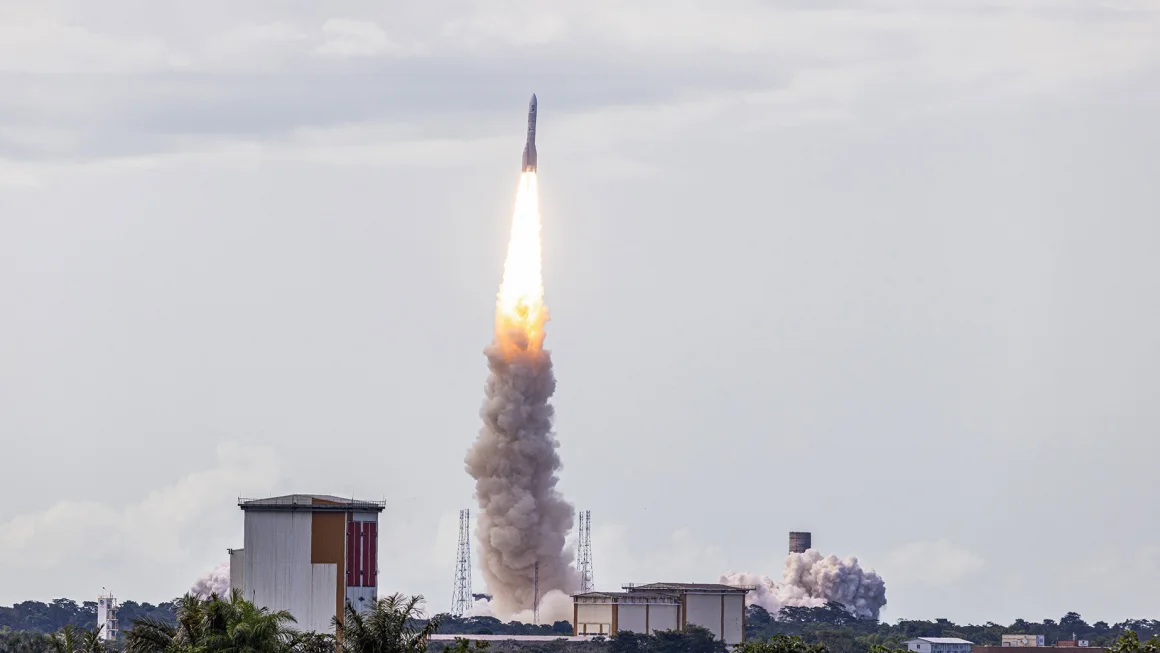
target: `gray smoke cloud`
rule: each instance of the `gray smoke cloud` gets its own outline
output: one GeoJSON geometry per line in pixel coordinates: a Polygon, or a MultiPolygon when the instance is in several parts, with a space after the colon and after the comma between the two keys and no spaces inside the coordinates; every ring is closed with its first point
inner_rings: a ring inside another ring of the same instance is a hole
{"type": "Polygon", "coordinates": [[[578,574],[573,566],[573,552],[564,543],[574,520],[574,508],[556,489],[561,462],[552,423],[554,411],[549,401],[556,387],[550,354],[518,324],[499,325],[493,342],[485,350],[490,370],[481,415],[484,425],[465,459],[467,471],[475,480],[479,511],[476,531],[481,571],[493,599],[489,608],[504,619],[528,610],[533,605],[533,578],[538,561],[540,597],[555,589],[569,594],[579,586],[578,574]]]}
{"type": "Polygon", "coordinates": [[[217,566],[198,579],[190,589],[190,593],[205,600],[212,594],[216,594],[221,597],[229,596],[230,589],[230,566],[228,561],[217,566]]]}
{"type": "Polygon", "coordinates": [[[884,580],[872,570],[862,568],[855,556],[843,560],[834,555],[824,556],[811,548],[803,553],[791,553],[786,557],[781,581],[776,581],[767,576],[747,573],[728,573],[721,576],[721,583],[757,586],[748,596],[746,602],[759,605],[776,617],[781,608],[788,606],[821,607],[831,600],[840,603],[853,615],[866,619],[877,619],[886,601],[884,580]]]}

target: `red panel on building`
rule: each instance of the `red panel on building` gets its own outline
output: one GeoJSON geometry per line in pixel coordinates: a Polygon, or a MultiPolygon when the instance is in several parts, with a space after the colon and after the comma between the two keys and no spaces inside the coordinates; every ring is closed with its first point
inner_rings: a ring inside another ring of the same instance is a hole
{"type": "Polygon", "coordinates": [[[371,559],[371,524],[367,522],[362,522],[363,529],[362,548],[362,581],[361,586],[366,587],[370,585],[370,580],[372,573],[370,565],[371,559]]]}
{"type": "Polygon", "coordinates": [[[347,527],[346,583],[348,588],[357,585],[356,569],[358,559],[357,552],[357,545],[356,526],[357,522],[349,521],[347,527]]]}
{"type": "Polygon", "coordinates": [[[377,523],[367,521],[366,526],[368,534],[367,542],[367,546],[369,553],[369,562],[367,568],[368,579],[367,586],[373,587],[377,586],[377,523]]]}

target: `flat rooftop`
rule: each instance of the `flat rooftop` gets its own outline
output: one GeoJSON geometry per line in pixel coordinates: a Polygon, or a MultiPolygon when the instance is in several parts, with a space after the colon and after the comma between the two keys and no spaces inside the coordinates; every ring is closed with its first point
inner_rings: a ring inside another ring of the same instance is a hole
{"type": "Polygon", "coordinates": [[[651,602],[671,604],[679,604],[679,599],[671,592],[649,592],[645,591],[627,592],[603,592],[595,591],[572,595],[574,600],[579,600],[583,602],[618,602],[625,600],[624,602],[651,602]]]}
{"type": "Polygon", "coordinates": [[[323,512],[382,512],[385,508],[385,501],[370,501],[319,494],[292,494],[274,497],[257,499],[253,498],[238,498],[238,505],[244,511],[300,511],[323,512]]]}
{"type": "Polygon", "coordinates": [[[753,586],[746,586],[706,583],[675,583],[662,582],[638,585],[633,583],[623,586],[624,590],[631,593],[644,592],[690,592],[713,593],[746,593],[755,589],[753,586]]]}
{"type": "Polygon", "coordinates": [[[595,635],[582,635],[578,636],[562,635],[510,635],[478,634],[433,634],[428,637],[429,641],[438,641],[451,642],[458,639],[485,641],[513,641],[546,642],[561,640],[575,642],[590,641],[595,635]]]}

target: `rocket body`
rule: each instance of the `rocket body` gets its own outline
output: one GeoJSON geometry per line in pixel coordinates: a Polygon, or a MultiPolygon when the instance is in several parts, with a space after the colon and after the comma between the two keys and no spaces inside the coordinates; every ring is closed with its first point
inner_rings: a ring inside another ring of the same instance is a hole
{"type": "Polygon", "coordinates": [[[537,99],[534,93],[530,101],[528,113],[528,121],[526,142],[522,157],[522,172],[535,172],[537,169],[537,152],[535,143],[535,139],[537,112],[537,99]]]}

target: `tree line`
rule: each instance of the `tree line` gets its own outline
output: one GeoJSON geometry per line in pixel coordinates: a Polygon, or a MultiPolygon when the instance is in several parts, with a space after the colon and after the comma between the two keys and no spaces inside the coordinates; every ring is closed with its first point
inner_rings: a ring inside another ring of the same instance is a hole
{"type": "MultiPolygon", "coordinates": [[[[428,618],[421,612],[422,597],[397,594],[383,599],[366,611],[356,612],[348,606],[345,621],[334,620],[335,631],[342,634],[342,646],[333,635],[296,630],[293,615],[257,607],[235,592],[231,596],[202,599],[190,595],[158,605],[123,602],[118,617],[125,627],[120,641],[109,646],[96,635],[96,603],[58,599],[50,603],[25,602],[0,610],[0,653],[336,653],[426,653],[430,633],[570,636],[573,628],[567,621],[537,625],[501,621],[492,617],[455,617],[444,613],[428,618]]],[[[1010,624],[959,625],[947,620],[900,620],[893,624],[855,618],[838,603],[818,608],[786,607],[775,618],[757,605],[746,608],[746,647],[740,653],[888,653],[903,650],[905,641],[916,637],[959,637],[984,645],[998,645],[1003,634],[1043,635],[1049,644],[1062,639],[1084,639],[1118,653],[1160,653],[1160,620],[1131,619],[1112,624],[1100,621],[1090,624],[1073,611],[1058,619],[1032,623],[1019,618],[1010,624]]],[[[613,638],[582,642],[498,642],[493,653],[507,650],[546,653],[721,653],[708,631],[692,627],[686,631],[644,635],[624,632],[613,638]]],[[[480,651],[488,644],[457,639],[453,644],[430,643],[432,653],[480,651]]]]}
{"type": "Polygon", "coordinates": [[[867,653],[875,647],[894,649],[904,648],[904,641],[918,637],[958,637],[982,645],[1000,645],[1003,634],[1021,634],[1044,635],[1047,644],[1062,640],[1080,639],[1089,640],[1093,646],[1109,647],[1129,631],[1146,640],[1160,635],[1160,620],[1130,619],[1113,624],[1100,621],[1089,624],[1077,612],[1068,612],[1058,620],[1048,619],[1038,623],[1016,618],[1009,626],[990,622],[980,625],[955,623],[943,618],[931,621],[901,619],[893,624],[853,617],[841,604],[831,603],[822,607],[786,607],[779,612],[776,619],[759,606],[748,606],[746,617],[746,639],[763,640],[778,634],[800,637],[807,644],[824,644],[830,653],[867,653]]]}

